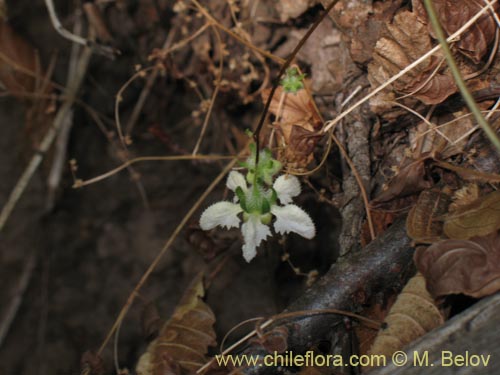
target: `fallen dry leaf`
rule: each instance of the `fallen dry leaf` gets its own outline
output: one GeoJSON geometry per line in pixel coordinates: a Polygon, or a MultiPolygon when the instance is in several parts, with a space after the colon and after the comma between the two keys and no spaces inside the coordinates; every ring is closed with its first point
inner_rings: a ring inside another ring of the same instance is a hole
{"type": "Polygon", "coordinates": [[[418,269],[426,278],[428,290],[435,298],[451,294],[463,294],[477,298],[492,294],[500,290],[500,236],[499,231],[484,237],[475,237],[470,240],[445,240],[438,242],[427,248],[417,249],[414,258],[415,263],[418,269]]]}
{"type": "Polygon", "coordinates": [[[174,375],[187,373],[191,374],[207,362],[206,355],[208,351],[208,347],[216,345],[214,328],[215,318],[209,306],[201,300],[204,294],[201,274],[186,292],[174,312],[170,320],[165,323],[161,329],[158,338],[151,342],[147,350],[140,358],[136,368],[137,375],[157,375],[170,374],[174,375]]]}
{"type": "MultiPolygon", "coordinates": [[[[432,47],[430,37],[424,24],[419,21],[414,13],[407,11],[402,11],[396,15],[391,23],[387,23],[385,32],[381,33],[382,37],[376,43],[373,54],[373,62],[368,65],[368,79],[373,87],[378,87],[406,67],[418,59],[432,47]]],[[[443,73],[446,63],[439,67],[442,58],[432,56],[395,82],[373,100],[372,105],[382,106],[384,101],[393,101],[395,97],[391,90],[404,94],[409,94],[426,104],[438,104],[457,91],[456,85],[451,75],[443,73]]],[[[373,108],[377,112],[381,111],[373,108]]]]}
{"type": "Polygon", "coordinates": [[[36,71],[36,58],[34,49],[26,40],[22,38],[4,21],[0,21],[0,83],[13,95],[21,97],[25,93],[32,93],[35,89],[35,78],[33,75],[36,71]]]}
{"type": "Polygon", "coordinates": [[[279,0],[279,2],[275,5],[280,15],[281,22],[285,22],[292,18],[296,18],[305,12],[311,7],[320,1],[318,0],[279,0]]]}
{"type": "MultiPolygon", "coordinates": [[[[371,213],[374,230],[376,238],[385,232],[387,228],[391,226],[394,220],[397,215],[393,210],[389,211],[384,211],[372,210],[371,213]]],[[[364,247],[372,241],[372,240],[369,228],[368,222],[366,219],[361,229],[360,240],[362,248],[364,247]]]]}
{"type": "Polygon", "coordinates": [[[432,187],[432,182],[427,177],[427,173],[425,167],[425,162],[428,157],[423,157],[417,160],[408,160],[401,168],[398,174],[389,181],[387,188],[378,195],[371,203],[375,205],[392,200],[393,199],[402,197],[413,194],[432,187]]]}
{"type": "Polygon", "coordinates": [[[459,207],[446,217],[444,223],[444,231],[447,236],[452,239],[458,239],[463,240],[478,236],[482,236],[487,235],[500,229],[500,191],[495,191],[476,200],[469,204],[459,207]]]}
{"type": "Polygon", "coordinates": [[[380,330],[369,352],[370,354],[390,356],[396,351],[433,329],[443,324],[443,317],[426,288],[426,281],[421,273],[417,273],[414,277],[409,280],[407,284],[403,289],[391,309],[385,320],[386,327],[380,330]]]}
{"type": "MultiPolygon", "coordinates": [[[[269,111],[278,118],[277,122],[280,134],[286,146],[283,158],[286,164],[294,168],[301,168],[306,166],[312,161],[314,148],[323,135],[316,133],[322,125],[321,118],[317,112],[316,108],[308,91],[304,89],[300,90],[296,93],[286,93],[281,86],[277,88],[270,105],[269,111]]],[[[263,90],[262,95],[263,102],[267,102],[270,90],[263,90]]]]}
{"type": "Polygon", "coordinates": [[[446,214],[450,200],[449,194],[439,189],[430,189],[422,191],[416,203],[409,212],[406,223],[407,235],[413,240],[419,243],[433,243],[443,238],[443,220],[439,218],[446,214]]]}
{"type": "MultiPolygon", "coordinates": [[[[495,38],[496,22],[491,12],[487,12],[469,28],[467,32],[463,33],[454,44],[461,53],[471,59],[474,63],[478,64],[484,55],[488,52],[488,48],[495,38]]],[[[464,24],[485,6],[483,2],[475,0],[432,0],[441,25],[448,36],[451,35],[461,28],[464,24]]],[[[414,11],[420,21],[427,24],[428,20],[427,14],[424,6],[422,0],[413,0],[412,3],[414,11]]],[[[429,32],[434,35],[432,26],[429,22],[429,32]]],[[[498,11],[499,7],[498,2],[492,6],[498,11]]]]}

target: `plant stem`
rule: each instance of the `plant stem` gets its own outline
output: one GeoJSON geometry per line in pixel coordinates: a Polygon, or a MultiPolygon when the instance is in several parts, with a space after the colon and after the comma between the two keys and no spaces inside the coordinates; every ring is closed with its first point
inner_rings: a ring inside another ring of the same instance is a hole
{"type": "Polygon", "coordinates": [[[289,67],[299,51],[311,35],[323,20],[333,8],[338,1],[339,0],[332,0],[332,1],[317,20],[314,23],[304,36],[302,38],[294,49],[288,57],[281,67],[279,72],[274,81],[263,111],[262,112],[260,119],[253,137],[256,145],[256,150],[255,165],[258,166],[260,146],[259,135],[261,131],[273,97],[276,91],[280,81],[287,68],[289,67]]]}

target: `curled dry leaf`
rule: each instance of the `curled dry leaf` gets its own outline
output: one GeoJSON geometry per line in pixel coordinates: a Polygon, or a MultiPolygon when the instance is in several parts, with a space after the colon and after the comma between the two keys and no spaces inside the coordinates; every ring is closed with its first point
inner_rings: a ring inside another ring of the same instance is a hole
{"type": "Polygon", "coordinates": [[[447,192],[437,189],[431,189],[422,191],[416,203],[409,212],[406,223],[407,234],[410,238],[419,243],[433,243],[443,238],[443,223],[441,218],[447,211],[450,201],[450,197],[447,192]]]}
{"type": "MultiPolygon", "coordinates": [[[[286,145],[284,155],[285,162],[295,168],[299,168],[304,167],[312,161],[314,148],[323,135],[316,132],[322,127],[322,122],[310,95],[307,90],[303,89],[295,93],[287,93],[279,86],[274,95],[270,105],[269,111],[278,118],[279,135],[286,145]]],[[[267,101],[270,91],[265,89],[262,93],[263,102],[267,101]]],[[[281,144],[281,140],[277,143],[281,144]]]]}
{"type": "MultiPolygon", "coordinates": [[[[407,11],[402,11],[395,16],[392,23],[387,23],[385,32],[381,32],[382,36],[376,43],[373,54],[373,62],[368,65],[368,79],[373,87],[378,87],[431,49],[431,39],[424,24],[419,21],[414,13],[407,11]]],[[[453,78],[448,74],[442,73],[446,65],[440,66],[441,58],[432,56],[388,87],[386,91],[376,96],[371,103],[376,113],[385,110],[383,101],[393,101],[395,96],[391,89],[402,94],[409,94],[426,104],[437,104],[442,102],[449,96],[457,91],[453,78]]]]}
{"type": "Polygon", "coordinates": [[[201,274],[184,295],[170,319],[161,328],[158,338],[151,342],[146,352],[141,357],[137,365],[136,370],[138,375],[157,375],[170,374],[175,375],[195,373],[207,360],[206,356],[209,346],[216,345],[214,328],[215,318],[209,306],[201,300],[204,294],[201,274]]]}
{"type": "MultiPolygon", "coordinates": [[[[495,31],[497,27],[496,22],[491,12],[486,12],[483,16],[470,27],[467,32],[463,33],[454,44],[462,54],[471,59],[477,65],[488,51],[488,47],[493,41],[495,37],[495,31]]],[[[432,0],[441,25],[447,35],[451,35],[461,28],[470,19],[486,5],[483,1],[471,0],[432,0]]],[[[420,21],[428,24],[428,19],[427,14],[424,6],[422,0],[413,0],[412,2],[414,11],[420,21]]],[[[429,22],[429,30],[433,36],[435,34],[429,22]]],[[[498,3],[492,5],[497,12],[499,8],[498,3]]]]}
{"type": "Polygon", "coordinates": [[[390,356],[396,351],[401,349],[406,345],[433,329],[443,324],[443,317],[426,288],[426,281],[420,272],[407,282],[391,309],[385,320],[386,327],[380,330],[369,352],[370,354],[390,356]]]}
{"type": "Polygon", "coordinates": [[[432,181],[427,178],[427,174],[425,166],[426,157],[423,157],[417,160],[408,160],[401,168],[398,174],[389,181],[387,188],[378,195],[371,203],[375,205],[419,192],[425,189],[429,189],[432,185],[432,181]]]}
{"type": "Polygon", "coordinates": [[[480,198],[469,204],[459,207],[445,218],[444,227],[444,231],[447,236],[452,239],[459,239],[463,240],[478,236],[483,236],[494,232],[500,228],[500,191],[496,191],[480,198]]]}
{"type": "Polygon", "coordinates": [[[418,249],[415,254],[414,261],[419,271],[426,277],[428,291],[436,298],[451,294],[463,294],[477,298],[492,294],[500,290],[500,246],[500,232],[496,232],[484,237],[475,237],[470,240],[445,240],[438,242],[427,248],[418,249]]]}

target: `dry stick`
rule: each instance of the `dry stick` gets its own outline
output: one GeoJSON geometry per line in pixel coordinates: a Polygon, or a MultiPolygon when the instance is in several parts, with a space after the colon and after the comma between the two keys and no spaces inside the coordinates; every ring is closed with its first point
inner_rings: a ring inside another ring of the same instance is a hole
{"type": "Polygon", "coordinates": [[[136,296],[149,277],[180,232],[184,227],[199,207],[211,192],[230,170],[235,164],[244,151],[242,151],[238,156],[234,158],[212,182],[194,204],[183,218],[165,244],[157,256],[143,275],[134,289],[130,294],[125,304],[122,308],[116,320],[96,354],[101,355],[104,349],[117,328],[121,323],[132,304],[136,296]]]}
{"type": "Polygon", "coordinates": [[[31,178],[40,165],[44,157],[45,153],[49,150],[59,131],[65,122],[74,102],[78,90],[83,80],[93,51],[89,48],[85,48],[82,52],[79,62],[77,72],[68,86],[65,93],[66,99],[59,110],[55,118],[52,126],[45,135],[41,142],[37,151],[33,156],[30,162],[13,189],[9,197],[0,214],[0,233],[4,227],[17,202],[25,190],[31,178]]]}
{"type": "MultiPolygon", "coordinates": [[[[227,354],[240,345],[245,342],[249,339],[257,334],[257,330],[255,328],[254,330],[250,332],[235,343],[230,346],[223,352],[219,355],[223,356],[227,354]]],[[[197,370],[196,374],[200,373],[210,366],[214,361],[216,357],[214,357],[204,365],[197,370]]],[[[259,327],[260,330],[264,329],[274,322],[275,321],[271,318],[266,321],[262,324],[259,327]]]]}
{"type": "MultiPolygon", "coordinates": [[[[47,181],[47,186],[48,190],[47,194],[46,211],[50,211],[53,207],[55,202],[56,191],[59,186],[63,173],[64,168],[67,164],[66,163],[67,148],[71,130],[73,123],[73,111],[70,112],[62,125],[55,143],[54,151],[54,157],[47,181]]],[[[81,52],[81,46],[74,42],[71,47],[67,80],[65,84],[69,85],[72,78],[75,74],[78,64],[78,59],[81,52]]],[[[81,33],[83,26],[81,12],[76,12],[75,16],[74,33],[77,34],[81,33]]]]}
{"type": "Polygon", "coordinates": [[[36,257],[35,252],[32,252],[26,262],[23,269],[22,273],[19,278],[18,282],[13,294],[13,297],[4,315],[0,324],[0,348],[7,334],[21,304],[23,296],[27,288],[36,264],[36,257]]]}
{"type": "Polygon", "coordinates": [[[484,117],[468,88],[463,78],[452,54],[447,42],[442,28],[437,17],[432,1],[433,0],[423,0],[430,20],[437,38],[444,53],[452,74],[464,100],[477,121],[490,140],[494,145],[500,154],[500,140],[495,132],[484,117]]]}
{"type": "MultiPolygon", "coordinates": [[[[136,124],[143,107],[155,82],[164,66],[157,65],[149,76],[143,89],[137,101],[129,118],[125,127],[125,135],[130,136],[135,125],[136,124]]],[[[168,34],[162,47],[162,51],[166,49],[173,43],[173,40],[177,32],[178,27],[173,27],[168,34]]]]}
{"type": "Polygon", "coordinates": [[[198,9],[203,15],[208,20],[214,25],[247,47],[276,62],[280,64],[284,63],[283,59],[277,56],[250,43],[236,33],[229,29],[224,26],[213,17],[210,14],[197,0],[190,0],[198,9]]]}
{"type": "Polygon", "coordinates": [[[193,157],[197,154],[208,125],[214,105],[216,99],[219,91],[222,78],[222,74],[224,63],[224,54],[221,37],[219,32],[215,26],[212,26],[217,39],[218,40],[220,57],[219,62],[219,70],[215,84],[215,88],[212,94],[209,107],[205,116],[201,131],[198,139],[192,153],[193,157]]]}
{"type": "MultiPolygon", "coordinates": [[[[341,315],[353,318],[365,323],[369,326],[371,326],[376,329],[380,329],[381,323],[352,312],[336,309],[318,309],[316,310],[303,310],[283,313],[273,316],[257,327],[235,343],[218,355],[222,356],[226,355],[231,351],[245,342],[252,337],[256,335],[271,324],[284,319],[309,317],[313,316],[330,314],[341,315]]],[[[207,368],[215,361],[215,356],[196,371],[197,375],[207,368]]]]}
{"type": "Polygon", "coordinates": [[[73,188],[78,188],[95,183],[110,177],[136,163],[146,161],[171,161],[194,160],[213,160],[232,159],[236,156],[210,155],[200,155],[196,156],[188,155],[174,155],[172,156],[147,156],[139,157],[132,159],[128,160],[121,165],[105,173],[95,177],[87,180],[83,180],[77,179],[74,183],[73,188]]]}
{"type": "Polygon", "coordinates": [[[45,0],[45,2],[50,18],[52,24],[55,30],[63,37],[73,42],[90,48],[94,50],[98,53],[112,59],[114,58],[116,52],[113,48],[99,44],[93,41],[84,38],[78,35],[72,33],[64,28],[61,23],[56,13],[54,5],[53,0],[45,0]]]}
{"type": "Polygon", "coordinates": [[[155,66],[145,68],[141,69],[133,75],[122,85],[117,94],[115,100],[115,106],[114,110],[115,118],[115,124],[118,135],[124,150],[127,150],[127,143],[123,133],[121,124],[119,107],[121,102],[123,98],[123,93],[136,79],[140,77],[144,77],[145,73],[149,71],[154,70],[158,67],[155,66]]]}
{"type": "MultiPolygon", "coordinates": [[[[413,69],[429,57],[438,51],[442,46],[437,45],[398,73],[390,78],[383,84],[361,99],[339,115],[334,119],[326,123],[323,131],[325,132],[334,126],[342,119],[362,104],[370,99],[388,86],[413,69]]],[[[460,35],[479,19],[482,15],[488,11],[488,6],[495,4],[498,0],[492,0],[487,6],[483,8],[458,30],[453,34],[447,38],[447,42],[451,42],[460,35]]]]}

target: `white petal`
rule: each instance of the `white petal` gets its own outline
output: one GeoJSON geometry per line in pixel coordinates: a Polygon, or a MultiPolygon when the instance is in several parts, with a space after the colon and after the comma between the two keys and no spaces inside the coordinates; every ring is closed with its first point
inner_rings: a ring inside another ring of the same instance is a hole
{"type": "Polygon", "coordinates": [[[299,195],[301,191],[301,187],[298,178],[292,175],[281,175],[275,180],[273,187],[277,194],[278,198],[282,204],[287,204],[292,202],[292,198],[299,195]]]}
{"type": "Polygon", "coordinates": [[[255,257],[256,253],[256,249],[264,239],[271,235],[270,230],[268,226],[261,223],[259,215],[250,215],[248,221],[243,224],[241,229],[244,237],[243,256],[248,263],[255,257]]]}
{"type": "Polygon", "coordinates": [[[214,204],[208,207],[203,213],[200,218],[200,227],[204,230],[209,230],[219,225],[223,227],[229,228],[234,227],[239,227],[240,221],[238,217],[238,213],[242,212],[242,208],[237,204],[225,201],[221,201],[214,204]]]}
{"type": "Polygon", "coordinates": [[[275,231],[278,233],[294,232],[308,239],[315,237],[315,227],[313,221],[307,213],[299,207],[295,205],[287,205],[283,207],[275,205],[271,207],[271,213],[276,216],[276,220],[274,224],[275,231]]]}
{"type": "Polygon", "coordinates": [[[245,192],[247,189],[247,185],[245,177],[240,173],[236,171],[231,171],[228,176],[228,177],[226,185],[230,190],[235,191],[237,187],[241,187],[245,192]]]}

